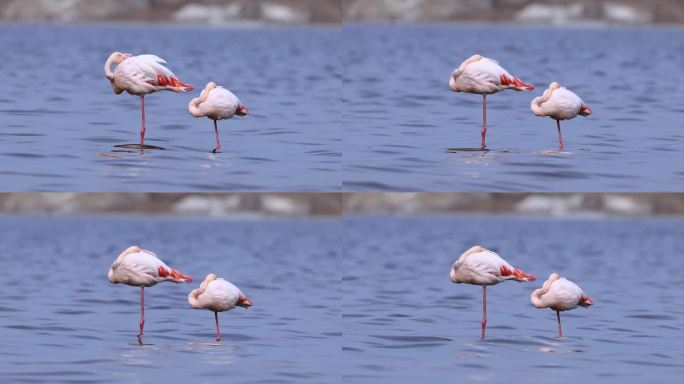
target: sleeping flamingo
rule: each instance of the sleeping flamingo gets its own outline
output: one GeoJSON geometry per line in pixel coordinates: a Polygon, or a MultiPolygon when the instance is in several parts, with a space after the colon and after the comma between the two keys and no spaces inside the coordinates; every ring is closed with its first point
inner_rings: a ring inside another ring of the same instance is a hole
{"type": "Polygon", "coordinates": [[[236,115],[241,116],[246,116],[248,112],[247,108],[242,104],[236,95],[213,82],[209,82],[201,93],[200,97],[191,100],[188,107],[191,115],[197,117],[207,117],[213,120],[216,137],[216,148],[211,152],[216,153],[220,152],[221,148],[217,124],[217,120],[229,119],[236,115]]]}
{"type": "Polygon", "coordinates": [[[104,66],[105,75],[110,81],[115,94],[120,94],[125,91],[132,95],[141,96],[142,124],[140,134],[140,147],[144,147],[145,129],[145,111],[144,102],[145,95],[159,91],[167,90],[179,93],[185,91],[193,91],[193,86],[182,82],[167,68],[163,65],[166,61],[157,56],[148,54],[136,56],[126,53],[114,52],[109,57],[104,66]],[[117,65],[114,71],[110,70],[112,65],[117,65]]]}
{"type": "Polygon", "coordinates": [[[459,68],[454,71],[450,78],[449,84],[452,91],[479,94],[483,95],[483,120],[481,149],[486,149],[486,144],[485,142],[487,129],[486,124],[486,95],[493,94],[508,89],[519,91],[530,91],[535,89],[534,85],[526,83],[515,77],[502,67],[494,60],[478,55],[474,55],[462,63],[459,68]]]}
{"type": "Polygon", "coordinates": [[[191,282],[192,278],[181,273],[169,267],[152,252],[142,249],[137,246],[131,246],[120,254],[111,266],[108,273],[108,278],[110,282],[116,284],[120,283],[132,286],[137,286],[141,287],[141,316],[139,326],[139,332],[138,336],[139,340],[143,334],[144,324],[144,287],[150,287],[164,281],[171,281],[177,283],[191,282]]]}
{"type": "Polygon", "coordinates": [[[543,287],[534,291],[531,295],[531,301],[534,306],[538,308],[550,308],[556,312],[558,325],[559,337],[563,337],[560,316],[560,311],[565,311],[574,309],[578,306],[587,307],[591,306],[593,303],[592,299],[588,297],[580,287],[571,281],[559,276],[557,273],[553,273],[543,285],[543,287]]]}
{"type": "Polygon", "coordinates": [[[579,115],[588,116],[592,114],[591,108],[583,102],[581,98],[556,82],[552,82],[542,96],[534,98],[531,104],[531,110],[537,116],[548,116],[557,121],[557,128],[561,151],[564,147],[560,125],[560,120],[571,120],[579,115]]]}
{"type": "Polygon", "coordinates": [[[221,278],[212,273],[207,276],[198,289],[193,290],[188,296],[188,301],[192,308],[199,309],[208,309],[214,312],[216,327],[216,342],[221,340],[218,318],[218,312],[228,311],[238,306],[247,308],[253,305],[253,302],[243,294],[241,290],[231,283],[221,278]]]}
{"type": "Polygon", "coordinates": [[[486,313],[486,289],[488,285],[494,285],[507,280],[514,280],[520,282],[535,281],[535,276],[530,274],[525,273],[519,269],[513,267],[496,253],[479,246],[474,246],[463,253],[460,257],[453,265],[450,273],[451,281],[455,283],[464,283],[468,284],[479,285],[483,287],[483,307],[482,330],[481,339],[484,339],[487,320],[486,313]]]}

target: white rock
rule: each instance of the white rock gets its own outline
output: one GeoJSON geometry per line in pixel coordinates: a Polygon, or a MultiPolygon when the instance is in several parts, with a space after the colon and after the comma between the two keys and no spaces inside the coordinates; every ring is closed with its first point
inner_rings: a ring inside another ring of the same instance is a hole
{"type": "Polygon", "coordinates": [[[287,24],[299,24],[308,22],[311,16],[307,13],[288,6],[274,3],[267,3],[269,2],[260,4],[260,10],[262,18],[266,21],[287,24]]]}
{"type": "Polygon", "coordinates": [[[611,21],[628,24],[645,24],[652,21],[653,17],[651,13],[641,11],[631,6],[615,3],[607,3],[603,6],[605,18],[611,21]]]}
{"type": "Polygon", "coordinates": [[[532,3],[518,12],[516,16],[517,20],[527,22],[540,22],[554,24],[566,24],[574,20],[577,20],[581,18],[584,12],[584,6],[580,3],[576,3],[568,5],[549,5],[532,3]]]}

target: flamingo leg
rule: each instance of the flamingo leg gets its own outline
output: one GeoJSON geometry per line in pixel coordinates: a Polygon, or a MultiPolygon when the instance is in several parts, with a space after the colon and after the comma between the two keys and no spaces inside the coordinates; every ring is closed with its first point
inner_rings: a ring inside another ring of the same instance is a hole
{"type": "Polygon", "coordinates": [[[563,335],[561,326],[560,313],[559,311],[555,311],[557,312],[557,321],[558,323],[559,337],[561,337],[562,339],[563,335]]]}
{"type": "Polygon", "coordinates": [[[557,128],[560,145],[560,150],[562,151],[564,147],[563,142],[560,125],[560,120],[556,120],[557,122],[557,128]]]}
{"type": "Polygon", "coordinates": [[[216,330],[216,341],[219,342],[221,341],[221,337],[220,333],[218,317],[218,312],[214,312],[215,316],[216,330]]]}
{"type": "Polygon", "coordinates": [[[221,151],[221,147],[218,129],[217,122],[217,120],[214,120],[214,126],[216,137],[216,146],[214,150],[211,152],[216,153],[222,152],[221,151]]]}
{"type": "Polygon", "coordinates": [[[486,123],[486,95],[483,95],[483,125],[481,135],[482,136],[481,149],[486,149],[486,142],[485,144],[487,130],[486,123]]]}
{"type": "Polygon", "coordinates": [[[482,330],[481,339],[485,339],[485,331],[487,322],[486,311],[486,286],[483,286],[483,316],[481,324],[482,326],[482,330]]]}
{"type": "Polygon", "coordinates": [[[142,95],[141,98],[141,105],[142,123],[140,133],[140,145],[143,146],[144,144],[145,130],[146,132],[145,123],[145,102],[144,95],[142,95]]]}
{"type": "Polygon", "coordinates": [[[139,326],[139,333],[138,337],[141,337],[143,334],[145,320],[144,322],[144,287],[141,287],[141,316],[139,326]]]}

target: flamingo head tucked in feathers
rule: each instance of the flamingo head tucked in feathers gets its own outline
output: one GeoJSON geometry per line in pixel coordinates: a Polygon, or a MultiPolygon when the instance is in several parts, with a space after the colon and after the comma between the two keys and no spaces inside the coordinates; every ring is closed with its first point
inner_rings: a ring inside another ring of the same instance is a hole
{"type": "Polygon", "coordinates": [[[582,102],[579,113],[582,116],[588,116],[592,114],[592,109],[587,105],[583,103],[582,102]]]}
{"type": "Polygon", "coordinates": [[[582,295],[578,304],[579,305],[583,307],[588,307],[594,304],[591,298],[585,295],[582,295]]]}

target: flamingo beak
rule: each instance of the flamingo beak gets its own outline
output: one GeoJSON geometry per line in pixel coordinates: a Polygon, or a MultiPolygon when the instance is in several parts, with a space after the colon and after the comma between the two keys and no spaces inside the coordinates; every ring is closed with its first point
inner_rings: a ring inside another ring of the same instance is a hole
{"type": "Polygon", "coordinates": [[[245,116],[249,114],[248,110],[244,105],[240,105],[237,110],[236,113],[236,115],[241,116],[245,116]]]}
{"type": "Polygon", "coordinates": [[[250,299],[245,296],[242,296],[238,301],[237,305],[242,307],[247,308],[253,305],[253,303],[250,299]]]}

